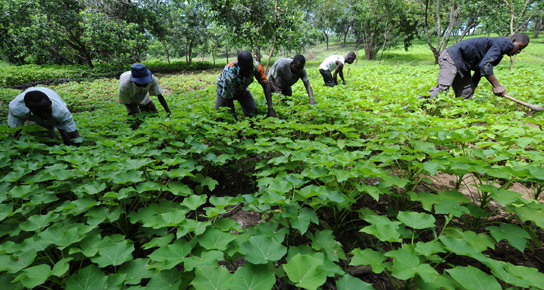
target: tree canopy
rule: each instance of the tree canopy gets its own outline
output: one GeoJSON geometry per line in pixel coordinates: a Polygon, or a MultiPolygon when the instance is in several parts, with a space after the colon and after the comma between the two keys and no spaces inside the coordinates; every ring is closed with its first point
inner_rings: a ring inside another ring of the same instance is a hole
{"type": "Polygon", "coordinates": [[[533,29],[535,38],[542,27],[543,2],[535,0],[496,0],[490,1],[474,0],[295,0],[66,0],[4,0],[0,5],[0,31],[4,37],[0,41],[0,57],[14,64],[34,63],[81,64],[93,67],[96,62],[127,63],[139,61],[151,56],[169,61],[172,57],[183,58],[190,64],[194,57],[224,54],[228,57],[231,51],[245,49],[250,50],[258,61],[264,53],[271,56],[281,51],[302,52],[307,47],[323,41],[328,45],[330,40],[334,39],[345,47],[350,43],[346,50],[363,50],[366,59],[371,60],[376,58],[388,48],[401,45],[407,50],[415,38],[427,39],[431,51],[437,59],[442,50],[478,29],[480,33],[507,35],[517,32],[533,29]]]}

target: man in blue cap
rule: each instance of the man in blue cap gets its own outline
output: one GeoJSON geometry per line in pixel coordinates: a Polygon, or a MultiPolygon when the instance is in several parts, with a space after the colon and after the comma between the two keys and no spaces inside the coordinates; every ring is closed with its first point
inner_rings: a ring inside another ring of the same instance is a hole
{"type": "Polygon", "coordinates": [[[171,112],[166,101],[163,96],[157,78],[142,64],[135,63],[131,65],[131,70],[124,73],[120,76],[119,91],[119,103],[125,105],[128,111],[129,116],[139,113],[140,111],[158,113],[157,109],[149,96],[157,96],[159,101],[170,117],[171,112]]]}

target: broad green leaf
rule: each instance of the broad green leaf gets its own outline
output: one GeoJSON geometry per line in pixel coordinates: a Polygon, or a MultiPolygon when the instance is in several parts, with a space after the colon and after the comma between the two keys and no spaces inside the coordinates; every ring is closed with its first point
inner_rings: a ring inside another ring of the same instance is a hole
{"type": "Polygon", "coordinates": [[[336,285],[337,289],[340,290],[372,290],[374,289],[372,285],[361,280],[350,275],[344,275],[339,279],[337,280],[336,285]]]}
{"type": "Polygon", "coordinates": [[[206,231],[202,234],[198,240],[199,244],[207,250],[212,250],[216,249],[224,252],[227,248],[229,243],[235,239],[236,239],[236,236],[230,232],[228,233],[222,231],[218,228],[214,227],[208,227],[206,231]]]}
{"type": "Polygon", "coordinates": [[[13,204],[0,204],[0,222],[12,214],[13,206],[13,204]]]}
{"type": "Polygon", "coordinates": [[[143,249],[147,250],[151,248],[158,247],[162,247],[167,245],[173,240],[174,236],[174,234],[169,234],[166,236],[160,237],[156,237],[154,238],[149,242],[143,245],[143,249]]]}
{"type": "Polygon", "coordinates": [[[205,196],[201,195],[192,195],[190,196],[185,198],[181,204],[185,206],[191,210],[195,210],[199,207],[206,203],[207,199],[205,196]]]}
{"type": "Polygon", "coordinates": [[[459,217],[463,215],[464,214],[469,214],[470,212],[467,207],[463,206],[461,206],[459,202],[454,200],[447,199],[443,199],[437,204],[435,204],[435,213],[438,214],[450,214],[450,213],[457,217],[459,217]]]}
{"type": "Polygon", "coordinates": [[[212,178],[208,176],[204,176],[200,174],[196,174],[194,178],[193,176],[192,178],[195,182],[199,182],[201,186],[207,186],[210,191],[213,191],[218,184],[218,181],[217,181],[212,178]]]}
{"type": "Polygon", "coordinates": [[[314,222],[315,224],[319,223],[316,213],[312,210],[304,206],[298,213],[297,211],[297,207],[293,206],[286,206],[284,212],[283,210],[282,216],[289,219],[292,227],[299,230],[303,236],[308,229],[310,222],[314,222]]]}
{"type": "Polygon", "coordinates": [[[544,274],[537,269],[532,267],[516,266],[510,263],[506,263],[505,269],[511,274],[522,280],[524,282],[529,282],[533,286],[542,289],[542,281],[544,281],[544,274]]]}
{"type": "Polygon", "coordinates": [[[125,169],[137,169],[141,168],[141,167],[153,162],[150,158],[145,158],[141,159],[127,159],[117,164],[120,166],[125,169]]]}
{"type": "MultiPolygon", "coordinates": [[[[505,269],[508,263],[491,259],[488,259],[482,262],[491,269],[491,273],[497,278],[509,284],[524,288],[528,288],[532,285],[529,281],[531,275],[523,275],[522,277],[518,277],[510,273],[505,269]]],[[[528,274],[530,273],[525,273],[528,274]]]]}
{"type": "Polygon", "coordinates": [[[136,170],[126,170],[128,171],[113,172],[112,176],[107,176],[109,177],[104,176],[100,178],[103,179],[110,179],[113,183],[118,184],[126,184],[130,182],[132,183],[136,183],[140,182],[144,180],[141,176],[143,172],[136,170]]]}
{"type": "Polygon", "coordinates": [[[148,269],[149,267],[148,262],[149,264],[149,259],[140,258],[142,259],[136,259],[132,260],[127,263],[123,264],[119,269],[118,274],[124,274],[126,278],[125,277],[124,285],[135,285],[140,283],[141,279],[150,278],[153,276],[153,271],[148,269]]]}
{"type": "Polygon", "coordinates": [[[98,264],[102,268],[111,265],[115,266],[120,265],[132,259],[133,258],[132,253],[134,250],[134,245],[128,245],[126,240],[124,240],[111,246],[101,247],[98,248],[99,256],[91,258],[91,261],[98,264]]]}
{"type": "Polygon", "coordinates": [[[171,269],[169,270],[165,270],[158,272],[154,275],[151,278],[145,289],[156,290],[179,290],[180,284],[183,282],[180,278],[180,272],[176,269],[171,269]]]}
{"type": "Polygon", "coordinates": [[[92,264],[82,269],[81,269],[77,275],[72,275],[68,281],[66,285],[66,290],[103,290],[106,284],[107,278],[101,270],[96,266],[96,265],[92,264]]]}
{"type": "Polygon", "coordinates": [[[59,277],[60,277],[66,273],[69,269],[69,262],[74,259],[71,257],[67,258],[62,259],[56,263],[51,271],[51,275],[53,275],[59,277]]]}
{"type": "Polygon", "coordinates": [[[361,250],[359,247],[350,253],[353,254],[353,258],[351,260],[349,265],[355,266],[366,265],[371,265],[373,273],[380,274],[386,268],[390,267],[391,263],[383,263],[386,258],[383,253],[369,249],[361,250]]]}
{"type": "Polygon", "coordinates": [[[521,195],[520,193],[512,191],[500,189],[499,188],[496,192],[492,193],[492,197],[501,205],[503,206],[507,206],[512,203],[516,201],[521,195]]]}
{"type": "Polygon", "coordinates": [[[22,198],[28,194],[31,193],[37,193],[36,191],[39,187],[38,185],[34,184],[32,185],[27,185],[15,186],[8,192],[11,197],[17,199],[22,198]]]}
{"type": "Polygon", "coordinates": [[[467,255],[480,261],[486,258],[471,245],[467,242],[463,240],[455,238],[442,235],[439,238],[447,249],[452,252],[458,255],[467,255]]]}
{"type": "Polygon", "coordinates": [[[442,253],[446,252],[444,248],[441,243],[440,243],[436,240],[432,240],[432,241],[424,243],[425,242],[418,241],[416,244],[415,251],[424,256],[427,257],[433,254],[438,253],[442,253]]]}
{"type": "Polygon", "coordinates": [[[35,287],[44,283],[48,278],[51,272],[50,266],[45,264],[40,265],[27,268],[22,271],[25,276],[21,281],[24,286],[31,289],[35,287]]]}
{"type": "Polygon", "coordinates": [[[13,254],[9,255],[5,254],[0,254],[0,271],[6,271],[9,273],[15,273],[28,266],[33,262],[37,255],[36,250],[31,250],[21,253],[13,254]]]}
{"type": "Polygon", "coordinates": [[[526,221],[528,220],[533,222],[542,229],[544,229],[544,206],[540,205],[539,204],[540,208],[536,208],[532,206],[526,206],[519,208],[514,208],[515,212],[519,215],[522,220],[526,221]]]}
{"type": "Polygon", "coordinates": [[[163,246],[155,251],[148,256],[152,261],[161,262],[165,263],[161,266],[165,269],[170,269],[183,262],[186,257],[190,254],[193,247],[193,245],[185,240],[179,239],[174,242],[174,244],[163,246]]]}
{"type": "Polygon", "coordinates": [[[252,236],[248,241],[241,244],[240,248],[242,252],[246,253],[246,258],[250,263],[257,264],[267,264],[271,261],[277,261],[281,259],[287,252],[287,248],[273,238],[264,236],[252,236]]]}
{"type": "Polygon", "coordinates": [[[229,286],[231,290],[261,290],[272,289],[276,281],[276,276],[275,278],[274,272],[268,270],[268,267],[265,265],[254,265],[250,263],[246,263],[245,265],[237,269],[229,286]]]}
{"type": "Polygon", "coordinates": [[[495,240],[491,237],[484,233],[477,234],[471,231],[465,231],[461,232],[456,230],[445,229],[444,232],[447,236],[465,240],[474,247],[477,251],[482,252],[490,248],[495,249],[495,240]]]}
{"type": "Polygon", "coordinates": [[[417,272],[417,268],[420,263],[419,258],[408,251],[402,248],[388,252],[384,255],[393,258],[393,268],[392,275],[397,278],[401,280],[407,280],[415,276],[417,272]]]}
{"type": "Polygon", "coordinates": [[[311,234],[308,235],[312,241],[312,248],[316,250],[320,250],[324,249],[328,257],[331,261],[338,262],[340,259],[345,260],[347,259],[340,243],[334,239],[333,232],[329,230],[325,230],[321,231],[315,232],[315,236],[311,234]]]}
{"type": "Polygon", "coordinates": [[[217,266],[204,266],[196,269],[196,276],[191,283],[195,288],[197,290],[211,290],[228,289],[228,285],[231,283],[232,276],[226,268],[217,266]]]}
{"type": "Polygon", "coordinates": [[[396,222],[390,221],[387,217],[383,216],[372,215],[365,218],[365,222],[366,221],[372,224],[372,225],[366,227],[360,230],[360,232],[364,232],[376,236],[380,241],[395,242],[401,242],[400,234],[397,230],[399,229],[400,222],[396,222]]]}
{"type": "Polygon", "coordinates": [[[207,266],[216,266],[218,261],[224,260],[224,256],[223,252],[217,251],[210,251],[208,252],[202,252],[201,256],[191,256],[186,258],[184,262],[185,270],[187,271],[191,271],[196,268],[207,266]]]}
{"type": "Polygon", "coordinates": [[[325,283],[327,276],[323,270],[317,268],[322,265],[323,261],[311,256],[298,254],[290,259],[288,263],[283,265],[284,270],[291,281],[295,283],[295,286],[300,287],[307,289],[316,289],[320,286],[325,283]]]}
{"type": "Polygon", "coordinates": [[[502,288],[494,277],[486,274],[480,270],[471,266],[465,267],[458,266],[452,269],[446,270],[458,283],[466,289],[471,290],[501,290],[502,288]]]}
{"type": "Polygon", "coordinates": [[[123,283],[125,279],[125,275],[123,274],[109,274],[107,277],[105,289],[110,290],[120,290],[124,289],[123,283]]]}
{"type": "Polygon", "coordinates": [[[397,218],[406,225],[412,228],[417,229],[434,228],[436,220],[432,215],[423,213],[413,212],[402,212],[402,211],[398,213],[397,218]]]}
{"type": "Polygon", "coordinates": [[[173,193],[172,194],[180,196],[189,196],[193,194],[193,190],[187,185],[181,183],[177,181],[175,181],[168,184],[168,189],[162,189],[164,190],[168,190],[173,193]]]}
{"type": "Polygon", "coordinates": [[[520,227],[513,224],[501,223],[500,227],[492,226],[486,228],[497,242],[499,242],[504,239],[505,239],[514,247],[520,251],[524,252],[526,246],[527,240],[531,238],[527,231],[520,227]]]}
{"type": "Polygon", "coordinates": [[[75,192],[80,194],[81,195],[94,195],[103,191],[107,188],[106,184],[97,181],[93,181],[95,182],[88,183],[76,188],[75,192]]]}

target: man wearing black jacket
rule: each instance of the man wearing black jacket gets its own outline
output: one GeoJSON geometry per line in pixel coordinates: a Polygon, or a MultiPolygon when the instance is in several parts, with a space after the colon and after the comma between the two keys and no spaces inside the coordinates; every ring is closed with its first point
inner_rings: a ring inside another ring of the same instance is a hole
{"type": "Polygon", "coordinates": [[[529,44],[529,37],[524,33],[517,33],[509,37],[497,37],[491,38],[483,37],[464,40],[450,47],[443,51],[439,58],[439,63],[440,69],[438,77],[438,84],[429,91],[430,96],[421,96],[418,98],[433,98],[437,96],[439,92],[447,92],[451,86],[455,93],[456,97],[462,97],[465,99],[471,99],[478,84],[483,75],[493,87],[493,93],[498,96],[503,96],[506,92],[505,88],[499,83],[493,72],[493,67],[499,64],[505,54],[512,56],[516,55],[529,44]],[[475,73],[471,77],[471,70],[475,73]]]}

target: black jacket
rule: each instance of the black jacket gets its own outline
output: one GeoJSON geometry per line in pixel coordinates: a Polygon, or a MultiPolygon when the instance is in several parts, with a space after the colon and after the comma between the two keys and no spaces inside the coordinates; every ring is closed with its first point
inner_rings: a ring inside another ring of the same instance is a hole
{"type": "Polygon", "coordinates": [[[475,72],[472,78],[474,85],[477,86],[482,75],[483,76],[493,75],[493,67],[499,64],[503,57],[503,55],[513,50],[515,46],[509,37],[495,37],[491,38],[483,37],[477,38],[464,40],[446,49],[452,58],[458,70],[459,75],[463,78],[466,74],[470,74],[471,70],[475,72]]]}

